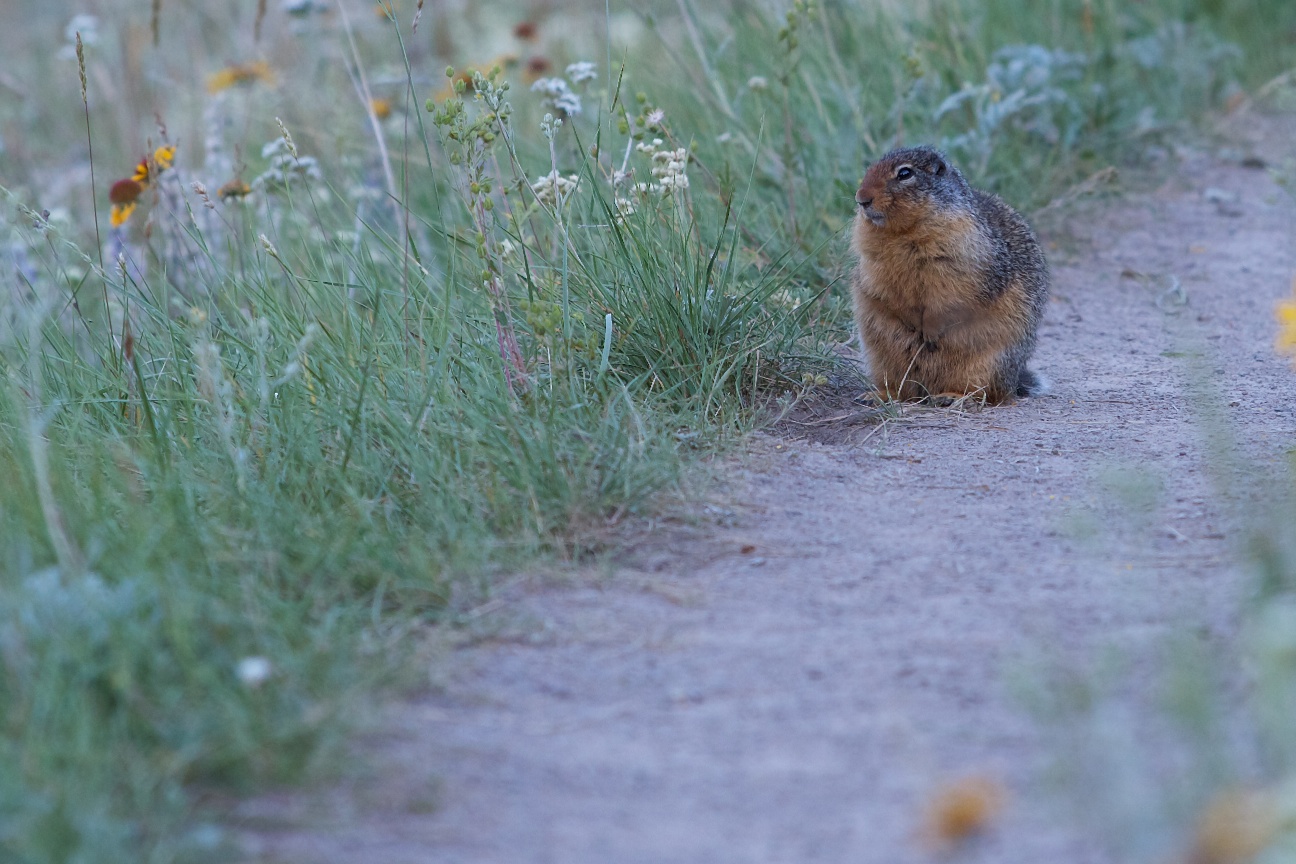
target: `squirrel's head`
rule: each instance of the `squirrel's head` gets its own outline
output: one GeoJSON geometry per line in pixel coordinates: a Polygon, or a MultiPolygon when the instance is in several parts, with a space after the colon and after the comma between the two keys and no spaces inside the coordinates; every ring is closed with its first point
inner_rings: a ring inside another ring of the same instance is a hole
{"type": "Polygon", "coordinates": [[[923,220],[957,208],[968,188],[964,178],[940,151],[927,147],[894,149],[869,166],[856,194],[860,216],[876,229],[887,231],[906,231],[923,220]]]}

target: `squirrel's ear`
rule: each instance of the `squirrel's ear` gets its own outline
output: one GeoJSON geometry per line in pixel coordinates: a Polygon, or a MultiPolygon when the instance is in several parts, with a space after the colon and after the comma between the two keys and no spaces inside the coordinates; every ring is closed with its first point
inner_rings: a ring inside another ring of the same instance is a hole
{"type": "Polygon", "coordinates": [[[936,176],[941,176],[947,171],[947,167],[944,161],[939,159],[936,161],[935,172],[936,176]]]}

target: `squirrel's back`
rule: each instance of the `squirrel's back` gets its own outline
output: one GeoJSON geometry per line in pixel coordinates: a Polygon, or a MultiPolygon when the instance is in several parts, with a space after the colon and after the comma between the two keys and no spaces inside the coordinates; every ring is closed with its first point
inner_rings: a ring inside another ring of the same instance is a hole
{"type": "Polygon", "coordinates": [[[921,147],[893,150],[870,167],[856,194],[859,211],[853,235],[859,260],[853,286],[855,314],[878,389],[895,398],[981,394],[996,403],[1039,392],[1041,380],[1025,366],[1034,349],[1037,329],[1048,296],[1049,276],[1042,249],[1025,220],[997,196],[973,188],[939,151],[921,147]]]}

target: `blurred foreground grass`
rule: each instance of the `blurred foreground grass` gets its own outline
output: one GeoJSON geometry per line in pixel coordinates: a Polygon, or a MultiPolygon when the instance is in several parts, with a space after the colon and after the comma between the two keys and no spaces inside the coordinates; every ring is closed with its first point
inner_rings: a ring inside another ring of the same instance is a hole
{"type": "Polygon", "coordinates": [[[311,2],[219,4],[102,2],[80,15],[31,0],[11,0],[0,13],[0,181],[6,197],[0,323],[0,683],[0,854],[20,862],[209,860],[225,841],[201,819],[203,794],[292,779],[325,760],[366,694],[401,680],[411,628],[452,618],[489,590],[490,575],[543,557],[572,558],[608,542],[610,525],[653,507],[690,459],[757,423],[772,404],[832,371],[832,346],[847,339],[844,233],[862,163],[898,140],[939,142],[974,176],[1024,208],[1043,206],[1101,168],[1165,162],[1194,117],[1279,73],[1296,24],[1288,2],[948,2],[915,12],[834,3],[674,5],[594,13],[503,4],[428,8],[311,2]]]}

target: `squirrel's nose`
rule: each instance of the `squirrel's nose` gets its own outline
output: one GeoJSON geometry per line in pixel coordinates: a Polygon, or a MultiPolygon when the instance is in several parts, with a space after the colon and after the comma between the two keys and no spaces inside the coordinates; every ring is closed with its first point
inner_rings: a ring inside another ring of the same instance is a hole
{"type": "Polygon", "coordinates": [[[857,203],[861,209],[865,209],[870,208],[872,204],[874,199],[870,197],[866,199],[857,198],[857,203]]]}

